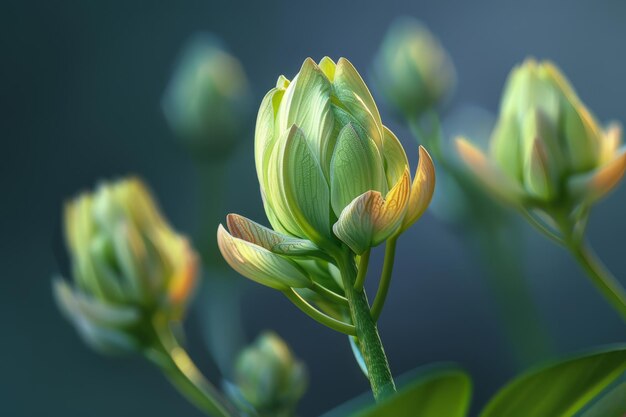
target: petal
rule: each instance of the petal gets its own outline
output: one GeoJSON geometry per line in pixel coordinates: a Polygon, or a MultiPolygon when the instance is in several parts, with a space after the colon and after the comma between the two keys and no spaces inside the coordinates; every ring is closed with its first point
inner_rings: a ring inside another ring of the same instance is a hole
{"type": "Polygon", "coordinates": [[[274,231],[244,217],[236,214],[229,214],[227,217],[227,226],[232,236],[249,242],[262,247],[274,253],[286,255],[313,255],[319,253],[320,249],[313,243],[307,240],[294,238],[274,231]]]}
{"type": "Polygon", "coordinates": [[[379,244],[393,234],[401,224],[406,212],[410,195],[410,175],[407,169],[396,185],[392,188],[384,199],[378,191],[369,191],[356,198],[344,209],[333,227],[334,234],[351,248],[359,256],[369,248],[379,244]]]}
{"type": "Polygon", "coordinates": [[[334,118],[330,103],[331,91],[331,84],[322,71],[312,59],[307,58],[298,74],[286,89],[277,117],[278,128],[281,132],[286,130],[295,124],[301,129],[312,150],[316,160],[320,160],[322,155],[326,154],[334,125],[334,118]]]}
{"type": "Polygon", "coordinates": [[[330,58],[326,56],[319,62],[318,66],[326,76],[331,83],[334,81],[336,66],[335,62],[330,58]]]}
{"type": "Polygon", "coordinates": [[[524,196],[524,192],[520,185],[512,180],[502,171],[491,162],[487,158],[484,153],[464,138],[460,137],[456,139],[457,151],[462,161],[484,186],[498,197],[511,204],[518,205],[524,196]]]}
{"type": "Polygon", "coordinates": [[[377,107],[369,90],[360,75],[352,64],[345,58],[340,58],[336,67],[333,85],[336,96],[344,105],[359,121],[368,131],[368,135],[372,138],[379,148],[382,150],[383,127],[381,118],[377,107]]]}
{"type": "Polygon", "coordinates": [[[180,264],[170,279],[168,286],[168,293],[170,302],[181,309],[188,303],[196,287],[198,275],[199,264],[197,255],[187,240],[183,239],[180,243],[180,248],[177,254],[177,257],[180,264]]]}
{"type": "Polygon", "coordinates": [[[568,181],[568,192],[575,198],[584,198],[590,203],[598,200],[603,197],[616,187],[623,177],[626,171],[626,148],[622,148],[612,160],[590,173],[574,176],[568,181]]]}
{"type": "Polygon", "coordinates": [[[424,147],[419,146],[419,160],[411,188],[410,197],[407,210],[402,227],[405,230],[421,217],[429,205],[433,195],[435,187],[435,170],[432,159],[424,147]]]}
{"type": "Polygon", "coordinates": [[[545,200],[550,200],[555,196],[556,190],[556,185],[554,180],[554,176],[551,171],[550,162],[548,158],[548,152],[542,139],[537,138],[533,142],[532,148],[525,161],[524,174],[524,179],[525,187],[531,194],[540,199],[545,200]]]}
{"type": "Polygon", "coordinates": [[[301,130],[292,125],[283,148],[281,179],[285,198],[288,206],[294,218],[306,237],[316,243],[326,241],[331,237],[330,222],[330,194],[328,185],[321,168],[301,130]]]}
{"type": "Polygon", "coordinates": [[[388,185],[390,187],[397,183],[398,180],[407,168],[409,165],[407,156],[402,145],[393,132],[383,125],[384,132],[383,143],[386,176],[388,185]]]}
{"type": "Polygon", "coordinates": [[[339,133],[337,141],[331,162],[330,178],[331,186],[331,205],[337,217],[353,199],[367,191],[372,190],[383,193],[387,192],[387,187],[383,163],[377,148],[373,142],[362,129],[355,127],[352,123],[348,123],[339,133]]]}
{"type": "Polygon", "coordinates": [[[601,141],[600,148],[600,164],[602,165],[613,160],[619,147],[621,143],[621,138],[622,130],[620,125],[613,123],[607,128],[601,141]]]}
{"type": "Polygon", "coordinates": [[[267,168],[271,154],[278,137],[275,121],[277,112],[285,91],[285,89],[276,87],[268,92],[261,103],[257,118],[255,132],[255,162],[258,180],[263,190],[267,188],[267,168]]]}
{"type": "Polygon", "coordinates": [[[262,247],[232,236],[220,225],[218,229],[218,246],[224,258],[232,268],[244,276],[263,285],[283,291],[291,287],[301,288],[310,286],[310,280],[296,264],[281,256],[273,253],[262,247]]]}

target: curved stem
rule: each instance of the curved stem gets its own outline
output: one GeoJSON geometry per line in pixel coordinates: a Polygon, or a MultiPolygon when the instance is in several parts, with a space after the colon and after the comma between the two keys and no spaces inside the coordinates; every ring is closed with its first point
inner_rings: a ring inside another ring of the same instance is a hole
{"type": "Polygon", "coordinates": [[[621,316],[624,321],[626,321],[626,292],[621,284],[603,264],[598,258],[588,244],[581,242],[577,244],[568,244],[567,247],[578,262],[585,270],[595,286],[602,294],[605,298],[621,316]]]}
{"type": "Polygon", "coordinates": [[[346,307],[348,306],[348,300],[343,296],[323,286],[316,282],[313,282],[310,289],[314,291],[321,296],[327,298],[333,302],[340,304],[346,307]]]}
{"type": "Polygon", "coordinates": [[[357,290],[362,290],[364,286],[365,278],[366,280],[367,270],[369,265],[369,261],[371,249],[367,249],[360,257],[358,271],[354,287],[357,290]]]}
{"type": "Polygon", "coordinates": [[[287,298],[302,311],[318,322],[336,331],[349,335],[356,335],[355,326],[343,322],[329,316],[315,308],[305,300],[294,290],[291,288],[283,292],[287,298]]]}
{"type": "Polygon", "coordinates": [[[386,243],[384,262],[378,289],[374,301],[371,312],[374,321],[378,321],[384,305],[390,285],[395,257],[396,242],[399,236],[395,235],[388,239],[386,243]]]}
{"type": "Polygon", "coordinates": [[[354,287],[357,277],[357,271],[353,254],[347,249],[337,259],[337,264],[340,270],[347,298],[350,304],[350,313],[355,327],[358,344],[368,371],[368,376],[374,397],[377,402],[396,392],[395,385],[378,331],[376,324],[372,317],[367,299],[363,289],[358,290],[354,287]]]}
{"type": "Polygon", "coordinates": [[[555,243],[561,245],[565,244],[563,238],[559,236],[539,221],[530,213],[526,209],[521,209],[520,212],[524,219],[528,221],[532,226],[551,240],[555,243]]]}
{"type": "Polygon", "coordinates": [[[151,351],[146,352],[146,357],[159,366],[163,373],[178,390],[182,394],[199,409],[211,417],[238,417],[239,415],[234,406],[227,401],[221,394],[200,372],[186,352],[179,344],[167,325],[155,325],[155,341],[151,351]]]}

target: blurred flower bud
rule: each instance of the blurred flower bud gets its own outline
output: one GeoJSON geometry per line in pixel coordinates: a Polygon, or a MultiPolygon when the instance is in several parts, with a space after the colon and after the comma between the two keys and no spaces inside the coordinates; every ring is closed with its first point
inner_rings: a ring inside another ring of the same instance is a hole
{"type": "Polygon", "coordinates": [[[382,122],[373,98],[359,74],[349,61],[342,57],[336,64],[327,56],[317,64],[311,59],[305,60],[299,73],[290,81],[281,75],[276,86],[265,96],[258,114],[255,141],[256,166],[266,213],[274,230],[270,230],[239,216],[229,218],[228,230],[219,226],[218,241],[222,254],[232,267],[246,277],[280,290],[291,287],[302,288],[310,285],[310,275],[291,258],[320,254],[328,249],[348,245],[356,255],[381,243],[394,234],[401,233],[418,219],[429,204],[434,189],[434,169],[430,157],[424,148],[419,149],[420,157],[415,179],[411,182],[406,154],[397,138],[382,122]]]}
{"type": "Polygon", "coordinates": [[[620,147],[620,131],[616,126],[604,131],[578,97],[569,83],[557,68],[550,62],[537,62],[529,58],[520,66],[514,69],[508,79],[502,100],[499,119],[492,135],[488,156],[464,139],[458,139],[458,147],[461,157],[475,173],[491,190],[512,203],[543,210],[549,213],[554,209],[565,209],[570,212],[581,205],[589,205],[610,191],[621,179],[626,169],[626,149],[620,147]]]}
{"type": "Polygon", "coordinates": [[[54,281],[54,289],[59,307],[74,324],[83,338],[96,349],[107,352],[127,352],[141,348],[146,341],[144,331],[157,313],[169,321],[181,319],[194,288],[196,279],[196,255],[185,238],[175,233],[164,220],[145,186],[138,179],[126,179],[112,183],[104,183],[93,193],[85,193],[66,205],[65,213],[65,233],[72,266],[73,287],[61,279],[54,281]]]}
{"type": "Polygon", "coordinates": [[[409,119],[414,119],[443,102],[451,94],[456,82],[455,70],[451,59],[436,37],[422,24],[415,19],[408,17],[397,19],[390,27],[386,35],[374,61],[373,74],[376,86],[397,111],[409,119]]]}
{"type": "Polygon", "coordinates": [[[207,33],[198,33],[187,42],[179,59],[176,69],[164,94],[162,104],[165,115],[172,129],[196,155],[203,157],[214,157],[230,150],[244,136],[249,125],[251,97],[248,81],[240,62],[225,50],[217,39],[207,33]]]}
{"type": "Polygon", "coordinates": [[[306,391],[308,383],[308,378],[305,365],[294,357],[288,346],[279,336],[272,332],[265,332],[251,345],[245,349],[239,354],[235,365],[234,382],[237,390],[233,400],[238,401],[245,400],[245,406],[252,406],[260,416],[275,417],[292,416],[299,401],[306,391]]]}

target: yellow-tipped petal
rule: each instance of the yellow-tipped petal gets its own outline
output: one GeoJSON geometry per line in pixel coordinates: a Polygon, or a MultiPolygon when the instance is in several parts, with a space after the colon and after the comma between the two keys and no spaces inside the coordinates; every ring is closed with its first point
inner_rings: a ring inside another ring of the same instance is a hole
{"type": "Polygon", "coordinates": [[[600,166],[613,160],[618,149],[621,143],[622,129],[619,124],[613,123],[608,127],[604,133],[600,147],[600,166]]]}
{"type": "Polygon", "coordinates": [[[282,291],[292,288],[302,288],[310,286],[310,280],[296,264],[281,256],[273,253],[262,247],[230,235],[221,224],[217,234],[219,248],[224,258],[232,268],[244,276],[263,285],[282,291]]]}
{"type": "Polygon", "coordinates": [[[411,226],[414,222],[418,220],[425,211],[430,203],[434,192],[435,184],[435,169],[432,159],[429,154],[423,146],[419,146],[419,160],[411,188],[409,202],[406,215],[403,221],[403,229],[405,230],[411,226]]]}
{"type": "Polygon", "coordinates": [[[461,159],[473,174],[493,193],[498,197],[511,204],[516,205],[520,203],[523,195],[524,195],[521,186],[512,180],[502,171],[490,162],[484,153],[464,138],[460,137],[456,139],[457,151],[461,159]]]}
{"type": "Polygon", "coordinates": [[[573,177],[568,184],[569,190],[573,196],[578,196],[584,199],[588,202],[596,201],[603,197],[616,187],[623,177],[626,172],[626,149],[622,149],[612,160],[594,171],[590,173],[573,177]]]}
{"type": "Polygon", "coordinates": [[[181,264],[169,283],[169,295],[171,302],[175,305],[180,305],[185,303],[190,297],[195,288],[197,281],[199,262],[196,254],[188,242],[184,240],[180,256],[181,258],[181,264]]]}
{"type": "Polygon", "coordinates": [[[399,228],[406,213],[410,195],[410,176],[408,168],[384,199],[379,192],[371,190],[354,199],[342,212],[333,228],[335,235],[345,243],[358,255],[362,254],[366,250],[381,243],[394,233],[399,228]]]}
{"type": "Polygon", "coordinates": [[[295,238],[274,231],[244,217],[236,214],[229,214],[227,217],[227,226],[232,236],[249,242],[262,247],[274,253],[288,255],[297,255],[314,254],[320,251],[318,247],[313,243],[307,240],[295,238]]]}
{"type": "Polygon", "coordinates": [[[326,55],[319,63],[318,65],[319,67],[329,80],[332,83],[334,80],[336,65],[334,61],[326,55]]]}

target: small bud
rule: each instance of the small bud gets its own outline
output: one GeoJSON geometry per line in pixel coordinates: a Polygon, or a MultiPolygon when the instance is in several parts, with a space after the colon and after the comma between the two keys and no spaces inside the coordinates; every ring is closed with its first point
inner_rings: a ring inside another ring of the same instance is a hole
{"type": "Polygon", "coordinates": [[[502,99],[499,119],[491,137],[490,152],[488,156],[465,141],[459,141],[458,146],[461,157],[474,172],[490,189],[511,202],[530,208],[537,208],[551,215],[557,210],[570,214],[581,205],[590,205],[609,191],[620,181],[626,169],[624,150],[619,148],[620,140],[619,129],[611,128],[604,132],[582,103],[569,83],[556,67],[551,62],[537,62],[529,58],[520,66],[514,69],[508,79],[502,99]]]}
{"type": "Polygon", "coordinates": [[[454,88],[456,80],[455,70],[451,59],[436,37],[420,22],[412,18],[404,17],[395,21],[389,29],[375,59],[373,71],[376,86],[397,111],[407,117],[413,119],[442,103],[451,93],[454,88]]]}
{"type": "MultiPolygon", "coordinates": [[[[236,361],[235,368],[234,381],[238,394],[244,399],[247,404],[252,406],[260,416],[291,416],[299,401],[306,391],[308,383],[308,378],[305,365],[296,359],[285,342],[273,332],[264,332],[255,342],[240,353],[236,361]]],[[[239,400],[237,395],[234,400],[239,400]]]]}
{"type": "Polygon", "coordinates": [[[97,349],[108,352],[126,352],[141,348],[143,329],[157,313],[169,321],[181,319],[194,288],[196,279],[196,256],[186,239],[173,231],[161,216],[155,203],[144,185],[138,179],[127,179],[112,183],[104,183],[93,193],[85,193],[66,205],[65,214],[65,233],[72,266],[74,287],[61,280],[55,281],[54,288],[57,301],[60,307],[86,341],[97,349]]]}
{"type": "Polygon", "coordinates": [[[245,135],[249,120],[251,94],[247,78],[240,62],[225,50],[218,40],[206,33],[199,33],[192,37],[185,46],[171,80],[164,94],[162,104],[165,115],[172,129],[198,157],[214,157],[230,150],[245,135]]]}

